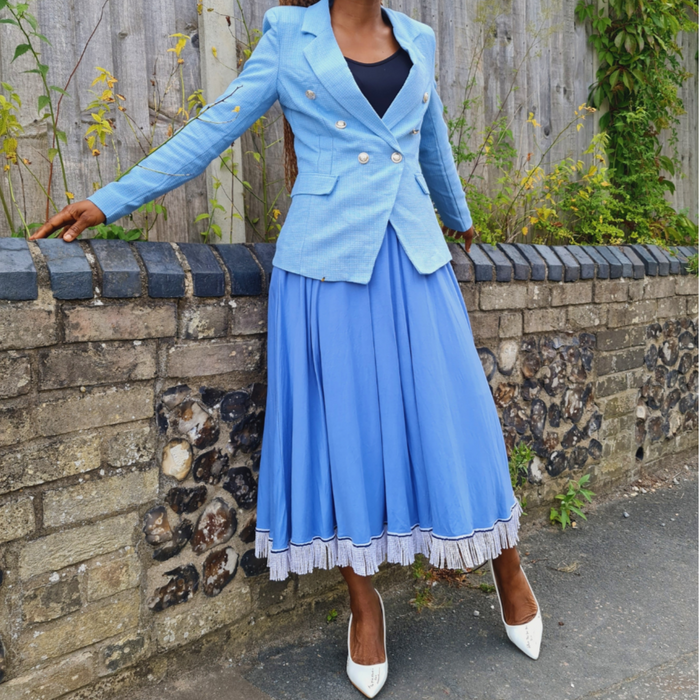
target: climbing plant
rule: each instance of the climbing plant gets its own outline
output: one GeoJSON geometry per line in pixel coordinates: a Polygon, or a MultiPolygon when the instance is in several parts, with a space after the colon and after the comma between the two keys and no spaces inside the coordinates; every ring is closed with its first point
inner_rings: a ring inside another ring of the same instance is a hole
{"type": "Polygon", "coordinates": [[[589,102],[596,108],[607,108],[600,120],[600,128],[609,135],[607,151],[610,182],[618,189],[618,215],[631,238],[672,243],[697,240],[697,228],[684,211],[676,212],[664,196],[675,191],[672,177],[683,177],[678,149],[678,126],[685,109],[678,90],[692,74],[684,68],[682,51],[677,39],[681,33],[697,31],[698,25],[690,16],[697,16],[697,3],[690,0],[578,0],[575,12],[578,21],[589,22],[592,30],[589,39],[597,52],[600,63],[595,82],[590,87],[589,102]],[[661,135],[667,133],[668,155],[662,152],[661,135]]]}

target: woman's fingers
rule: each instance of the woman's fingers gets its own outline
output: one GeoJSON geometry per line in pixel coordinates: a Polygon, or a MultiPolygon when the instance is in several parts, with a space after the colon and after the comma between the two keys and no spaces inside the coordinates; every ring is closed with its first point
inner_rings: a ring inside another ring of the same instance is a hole
{"type": "Polygon", "coordinates": [[[87,228],[103,223],[105,219],[103,212],[94,204],[87,199],[67,206],[60,212],[52,217],[28,239],[33,240],[45,237],[62,228],[61,235],[66,242],[73,241],[87,228]]]}
{"type": "Polygon", "coordinates": [[[462,234],[465,242],[465,248],[467,252],[469,252],[474,236],[475,231],[473,226],[466,231],[462,234]]]}
{"type": "Polygon", "coordinates": [[[65,207],[62,211],[50,218],[45,224],[35,231],[29,240],[34,240],[46,237],[61,227],[74,223],[73,215],[70,210],[70,207],[65,207]]]}
{"type": "Polygon", "coordinates": [[[466,231],[462,232],[451,229],[444,225],[442,225],[442,229],[444,234],[451,237],[458,238],[463,237],[466,251],[469,252],[475,233],[474,226],[472,226],[466,231]]]}

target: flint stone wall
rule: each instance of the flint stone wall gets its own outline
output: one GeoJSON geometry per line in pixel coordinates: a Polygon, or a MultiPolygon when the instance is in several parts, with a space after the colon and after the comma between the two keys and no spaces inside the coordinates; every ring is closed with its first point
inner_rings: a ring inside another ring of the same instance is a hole
{"type": "MultiPolygon", "coordinates": [[[[278,583],[268,582],[264,563],[253,555],[257,478],[265,404],[266,293],[275,246],[268,244],[215,246],[93,241],[70,244],[0,239],[0,685],[0,700],[101,697],[111,688],[164,673],[171,655],[191,648],[200,653],[210,639],[229,646],[270,630],[281,611],[304,610],[338,584],[338,572],[323,572],[278,583]]],[[[589,473],[596,494],[635,479],[645,465],[698,444],[698,280],[685,272],[689,248],[666,252],[654,247],[608,247],[473,246],[469,255],[452,243],[454,268],[468,308],[475,339],[501,417],[508,450],[525,441],[535,453],[523,487],[529,518],[545,520],[554,495],[562,491],[567,479],[589,473]]]]}

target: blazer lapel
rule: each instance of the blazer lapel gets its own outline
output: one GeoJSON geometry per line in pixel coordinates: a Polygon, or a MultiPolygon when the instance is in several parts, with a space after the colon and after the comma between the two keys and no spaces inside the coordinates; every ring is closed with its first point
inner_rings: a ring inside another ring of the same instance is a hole
{"type": "Polygon", "coordinates": [[[386,121],[382,120],[360,90],[335,39],[330,20],[329,0],[320,0],[306,9],[303,27],[303,31],[314,33],[317,37],[305,47],[303,52],[315,74],[331,95],[352,115],[398,150],[399,146],[386,121]]]}
{"type": "Polygon", "coordinates": [[[402,48],[408,52],[413,64],[405,83],[385,113],[382,120],[389,129],[393,129],[405,116],[422,104],[423,95],[429,82],[425,56],[418,49],[414,41],[415,34],[409,30],[400,14],[385,8],[392,23],[395,37],[402,48]]]}

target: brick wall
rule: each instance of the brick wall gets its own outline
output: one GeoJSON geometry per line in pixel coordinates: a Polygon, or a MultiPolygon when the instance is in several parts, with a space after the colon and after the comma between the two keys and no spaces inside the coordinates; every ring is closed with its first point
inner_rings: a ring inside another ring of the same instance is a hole
{"type": "MultiPolygon", "coordinates": [[[[263,562],[253,556],[256,484],[265,401],[266,290],[275,246],[267,244],[216,246],[146,243],[45,241],[39,245],[0,238],[0,694],[0,700],[93,697],[144,672],[153,673],[163,657],[232,630],[245,630],[283,610],[302,609],[339,580],[333,571],[270,584],[263,562]]],[[[595,248],[524,246],[473,246],[469,256],[453,244],[453,265],[467,305],[477,346],[500,413],[508,448],[525,441],[534,452],[525,487],[529,518],[543,518],[568,477],[590,472],[592,487],[598,494],[636,478],[640,469],[665,455],[697,446],[698,406],[697,279],[685,273],[686,248],[671,255],[655,247],[595,248]]]]}

